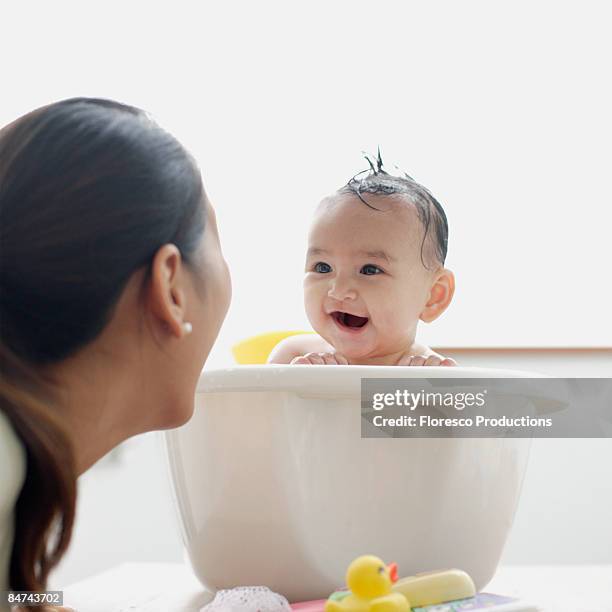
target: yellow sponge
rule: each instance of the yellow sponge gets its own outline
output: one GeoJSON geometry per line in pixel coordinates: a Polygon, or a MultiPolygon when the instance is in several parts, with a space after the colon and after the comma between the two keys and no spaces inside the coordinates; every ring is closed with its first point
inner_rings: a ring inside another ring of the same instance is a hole
{"type": "Polygon", "coordinates": [[[448,569],[417,574],[413,576],[402,578],[393,584],[392,590],[405,596],[413,607],[426,606],[472,597],[476,594],[475,586],[471,578],[466,572],[456,569],[448,569]]]}
{"type": "Polygon", "coordinates": [[[232,347],[232,353],[236,362],[242,365],[253,364],[265,364],[273,348],[282,340],[288,337],[301,334],[310,334],[315,332],[295,330],[293,331],[279,331],[263,333],[246,339],[238,343],[232,347]]]}

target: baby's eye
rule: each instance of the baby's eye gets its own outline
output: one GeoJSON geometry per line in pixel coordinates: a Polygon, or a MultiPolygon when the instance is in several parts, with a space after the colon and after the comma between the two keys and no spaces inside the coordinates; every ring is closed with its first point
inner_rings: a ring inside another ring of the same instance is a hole
{"type": "Polygon", "coordinates": [[[362,267],[360,272],[365,275],[373,275],[380,274],[384,272],[381,268],[372,264],[367,264],[362,267]]]}
{"type": "Polygon", "coordinates": [[[320,273],[327,273],[331,272],[331,266],[328,264],[324,262],[317,262],[314,266],[314,271],[320,273]]]}

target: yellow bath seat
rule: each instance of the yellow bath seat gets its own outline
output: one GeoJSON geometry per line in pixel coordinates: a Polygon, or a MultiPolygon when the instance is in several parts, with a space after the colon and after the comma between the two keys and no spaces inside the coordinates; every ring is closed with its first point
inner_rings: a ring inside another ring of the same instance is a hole
{"type": "Polygon", "coordinates": [[[270,354],[274,348],[279,342],[288,337],[301,334],[314,334],[312,331],[295,330],[291,331],[276,331],[263,333],[246,339],[238,343],[232,347],[232,353],[237,364],[248,365],[265,364],[270,354]]]}

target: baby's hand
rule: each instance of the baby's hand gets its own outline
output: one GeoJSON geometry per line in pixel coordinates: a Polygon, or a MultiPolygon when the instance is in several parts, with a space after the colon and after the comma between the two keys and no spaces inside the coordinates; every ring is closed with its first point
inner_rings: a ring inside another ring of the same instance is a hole
{"type": "Polygon", "coordinates": [[[304,355],[295,357],[290,363],[292,365],[308,364],[313,365],[349,365],[347,359],[342,355],[338,353],[330,353],[320,352],[318,353],[312,352],[304,355]]]}
{"type": "Polygon", "coordinates": [[[458,366],[455,360],[451,358],[446,358],[442,356],[434,355],[427,356],[421,355],[404,355],[396,365],[403,366],[458,366]]]}

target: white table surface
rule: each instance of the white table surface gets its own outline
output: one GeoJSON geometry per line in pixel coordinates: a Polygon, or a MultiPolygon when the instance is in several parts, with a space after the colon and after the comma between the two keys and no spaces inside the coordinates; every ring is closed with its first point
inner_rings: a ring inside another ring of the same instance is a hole
{"type": "MultiPolygon", "coordinates": [[[[64,605],[71,606],[79,612],[132,612],[137,610],[148,612],[198,612],[213,596],[201,586],[187,565],[175,563],[126,563],[64,588],[64,605]]],[[[504,595],[519,597],[537,605],[547,612],[612,612],[612,565],[584,565],[574,566],[560,565],[556,566],[502,566],[484,591],[504,595]]]]}

